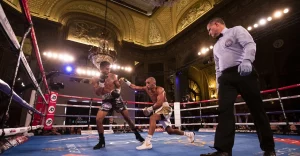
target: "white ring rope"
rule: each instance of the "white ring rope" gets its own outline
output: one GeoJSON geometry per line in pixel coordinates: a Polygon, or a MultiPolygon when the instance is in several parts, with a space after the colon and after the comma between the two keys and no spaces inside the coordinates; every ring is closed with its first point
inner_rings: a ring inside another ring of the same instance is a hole
{"type": "MultiPolygon", "coordinates": [[[[6,128],[4,129],[5,135],[6,136],[14,135],[16,134],[23,133],[27,132],[31,130],[35,130],[40,128],[44,128],[43,127],[42,125],[39,125],[35,126],[31,126],[33,127],[29,126],[27,127],[11,128],[6,128]]],[[[1,129],[0,130],[1,135],[3,131],[2,129],[1,129]]]]}
{"type": "MultiPolygon", "coordinates": [[[[67,127],[71,128],[74,127],[89,127],[87,126],[93,127],[97,127],[97,125],[54,125],[51,127],[57,127],[55,128],[60,127],[62,128],[67,127]]],[[[124,126],[124,124],[119,124],[117,125],[112,124],[108,125],[103,125],[103,127],[115,127],[119,126],[120,127],[124,126]]],[[[135,126],[149,126],[149,124],[135,124],[135,126]]],[[[162,126],[162,124],[155,124],[158,126],[162,126]]],[[[127,124],[126,122],[126,126],[130,126],[127,124]]],[[[173,123],[172,125],[174,125],[173,123]]]]}
{"type": "MultiPolygon", "coordinates": [[[[56,104],[56,106],[68,107],[72,107],[87,108],[91,108],[89,107],[94,108],[101,108],[101,106],[96,106],[82,105],[78,105],[64,104],[56,104]]],[[[143,110],[143,108],[127,108],[127,110],[143,110]]]]}
{"type": "MultiPolygon", "coordinates": [[[[194,110],[202,109],[217,108],[218,106],[219,105],[215,105],[213,106],[199,107],[193,108],[181,109],[181,111],[194,110]]],[[[291,96],[281,97],[281,100],[285,100],[289,99],[300,98],[300,95],[295,95],[291,96]]],[[[263,102],[274,101],[279,100],[279,98],[270,98],[272,99],[267,99],[263,100],[263,102]]],[[[242,105],[247,103],[245,102],[241,102],[233,104],[236,106],[237,105],[242,105]]]]}
{"type": "MultiPolygon", "coordinates": [[[[20,49],[20,45],[12,28],[7,18],[1,5],[0,3],[0,22],[2,26],[3,27],[6,34],[9,38],[11,42],[14,46],[16,49],[20,49]]],[[[48,104],[48,102],[45,98],[42,92],[40,87],[37,82],[31,69],[27,61],[25,56],[24,55],[23,50],[20,50],[20,57],[23,64],[34,85],[35,87],[38,91],[40,95],[43,99],[46,104],[48,104]]]]}
{"type": "MultiPolygon", "coordinates": [[[[72,128],[73,127],[89,127],[87,126],[93,127],[97,127],[97,125],[53,125],[53,127],[62,127],[60,128],[68,127],[72,128]]],[[[190,123],[188,124],[181,124],[181,126],[184,125],[211,125],[215,126],[213,125],[218,125],[218,123],[190,123]]],[[[114,125],[115,124],[110,124],[108,125],[103,125],[103,127],[120,127],[124,126],[124,124],[120,124],[114,125]]],[[[270,122],[270,125],[285,125],[288,123],[284,122],[270,122]]],[[[254,125],[254,123],[235,123],[235,125],[254,125]]],[[[289,122],[289,125],[300,125],[300,122],[289,122]]],[[[135,124],[135,126],[151,126],[148,124],[135,124]]],[[[160,124],[155,124],[158,126],[163,126],[160,124]]],[[[126,126],[130,126],[127,124],[126,122],[126,126]]],[[[174,125],[176,124],[171,124],[174,125]]]]}

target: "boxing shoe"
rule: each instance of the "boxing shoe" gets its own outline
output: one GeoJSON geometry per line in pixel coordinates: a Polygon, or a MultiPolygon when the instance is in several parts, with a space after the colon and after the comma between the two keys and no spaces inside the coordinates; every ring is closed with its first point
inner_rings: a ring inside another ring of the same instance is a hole
{"type": "Polygon", "coordinates": [[[150,142],[144,141],[142,145],[135,148],[138,150],[143,150],[152,149],[152,143],[150,142]]]}
{"type": "Polygon", "coordinates": [[[105,147],[105,141],[104,137],[102,138],[100,138],[99,143],[93,147],[94,150],[99,149],[105,147]]]}
{"type": "Polygon", "coordinates": [[[189,132],[187,136],[188,137],[188,141],[191,143],[193,143],[195,139],[195,133],[193,132],[189,132]]]}

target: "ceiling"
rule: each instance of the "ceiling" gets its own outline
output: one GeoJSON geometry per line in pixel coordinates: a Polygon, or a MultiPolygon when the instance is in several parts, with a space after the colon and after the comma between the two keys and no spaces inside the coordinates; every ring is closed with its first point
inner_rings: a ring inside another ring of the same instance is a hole
{"type": "MultiPolygon", "coordinates": [[[[221,2],[223,0],[178,0],[170,7],[156,7],[150,2],[156,0],[108,0],[107,19],[107,28],[110,32],[109,39],[114,40],[130,42],[145,47],[149,47],[164,44],[205,14],[214,7],[214,5],[221,2]]],[[[77,42],[90,45],[98,45],[99,35],[103,29],[105,14],[105,0],[28,0],[28,4],[32,15],[41,18],[60,23],[64,26],[64,29],[67,33],[66,39],[77,42]]],[[[21,11],[19,4],[19,0],[3,0],[5,2],[19,11],[21,11]]]]}
{"type": "Polygon", "coordinates": [[[135,12],[143,14],[147,16],[150,16],[159,8],[157,7],[151,3],[148,3],[154,0],[109,0],[112,2],[129,9],[135,11],[135,12]]]}

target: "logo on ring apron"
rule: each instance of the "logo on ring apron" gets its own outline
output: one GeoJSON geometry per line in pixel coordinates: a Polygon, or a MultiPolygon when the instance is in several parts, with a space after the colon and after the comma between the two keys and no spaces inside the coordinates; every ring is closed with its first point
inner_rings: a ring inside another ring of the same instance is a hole
{"type": "Polygon", "coordinates": [[[51,106],[48,108],[48,112],[52,114],[53,112],[54,114],[55,108],[54,106],[51,106]]]}
{"type": "Polygon", "coordinates": [[[48,126],[52,125],[53,120],[50,118],[49,117],[46,121],[46,125],[48,126]]]}
{"type": "Polygon", "coordinates": [[[56,101],[57,99],[57,98],[56,94],[51,94],[51,98],[50,96],[51,101],[56,101]]]}

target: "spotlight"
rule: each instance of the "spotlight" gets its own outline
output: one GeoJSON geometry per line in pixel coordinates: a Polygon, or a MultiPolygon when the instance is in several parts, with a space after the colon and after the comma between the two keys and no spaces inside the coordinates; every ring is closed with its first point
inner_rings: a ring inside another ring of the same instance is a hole
{"type": "Polygon", "coordinates": [[[268,17],[267,20],[270,21],[272,20],[272,17],[268,17]]]}
{"type": "MultiPolygon", "coordinates": [[[[71,65],[65,65],[64,68],[65,73],[68,74],[73,74],[74,72],[74,67],[71,65]]],[[[78,70],[75,72],[80,72],[78,70]]]]}
{"type": "Polygon", "coordinates": [[[81,72],[83,71],[79,68],[77,68],[76,72],[79,74],[83,73],[81,72]]]}
{"type": "Polygon", "coordinates": [[[68,73],[69,73],[73,71],[73,68],[70,66],[66,66],[66,68],[65,68],[68,73]]]}
{"type": "Polygon", "coordinates": [[[278,11],[274,13],[274,17],[278,18],[282,16],[282,12],[280,11],[278,11]]]}
{"type": "Polygon", "coordinates": [[[261,19],[259,22],[260,25],[265,25],[266,24],[266,20],[265,19],[261,19]]]}

